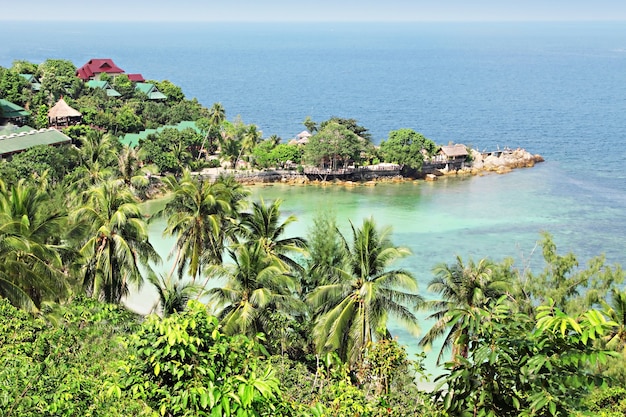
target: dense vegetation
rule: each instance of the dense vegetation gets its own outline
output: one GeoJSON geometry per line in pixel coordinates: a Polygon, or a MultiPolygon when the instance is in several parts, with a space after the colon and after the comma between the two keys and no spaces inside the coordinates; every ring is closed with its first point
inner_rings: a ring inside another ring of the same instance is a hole
{"type": "Polygon", "coordinates": [[[331,215],[319,214],[307,236],[286,236],[285,229],[296,218],[280,214],[280,201],[249,201],[249,191],[228,175],[214,181],[202,180],[188,169],[205,166],[215,157],[233,168],[244,162],[264,166],[299,164],[301,159],[332,168],[385,160],[416,167],[436,149],[433,142],[406,128],[393,132],[380,148],[372,147],[367,130],[352,119],[332,118],[319,126],[308,118],[304,124],[313,134],[306,146],[281,144],[276,136],[264,140],[254,125],[227,121],[221,104],[205,110],[167,81],[157,85],[169,98],[162,110],[138,96],[123,77],[110,81],[123,97],[115,100],[89,91],[75,81],[73,65],[52,59],[38,66],[17,61],[11,69],[0,69],[0,94],[24,105],[46,106],[63,93],[91,120],[67,130],[76,142],[67,148],[35,147],[0,164],[0,416],[80,415],[185,416],[545,416],[622,416],[626,411],[626,292],[622,291],[623,273],[619,266],[608,266],[600,255],[582,267],[574,254],[559,254],[550,234],[541,237],[545,269],[538,272],[518,268],[513,260],[456,258],[435,267],[428,290],[439,298],[428,302],[411,272],[397,267],[396,261],[412,254],[393,244],[391,231],[370,218],[351,226],[348,236],[341,233],[331,215]],[[421,386],[424,357],[410,358],[388,329],[391,318],[416,335],[413,344],[428,348],[438,339],[445,341],[438,357],[445,370],[432,389],[421,386]],[[114,134],[181,120],[195,120],[197,130],[166,129],[148,137],[136,148],[122,147],[114,134]],[[141,318],[123,307],[126,295],[142,285],[152,285],[160,296],[152,314],[141,318]],[[160,259],[148,239],[149,218],[163,218],[176,243],[168,259],[160,259]],[[166,203],[158,213],[142,213],[140,202],[156,187],[167,193],[166,203]],[[42,81],[42,92],[33,95],[15,73],[35,73],[42,81]],[[419,337],[417,311],[430,313],[434,324],[419,337]],[[167,275],[152,270],[164,262],[167,275]],[[124,123],[112,121],[124,113],[124,123]]]}

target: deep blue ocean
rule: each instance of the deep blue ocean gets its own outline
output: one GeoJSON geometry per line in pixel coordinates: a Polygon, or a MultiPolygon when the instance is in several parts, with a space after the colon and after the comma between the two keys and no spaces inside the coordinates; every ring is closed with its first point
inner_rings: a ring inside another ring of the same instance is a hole
{"type": "MultiPolygon", "coordinates": [[[[188,98],[196,97],[205,107],[221,101],[230,120],[239,116],[246,123],[255,123],[266,137],[274,133],[287,140],[303,130],[306,115],[319,122],[334,116],[353,118],[370,130],[376,144],[393,129],[412,128],[441,144],[462,143],[484,150],[521,147],[543,156],[547,162],[509,174],[446,180],[432,183],[349,189],[275,186],[254,191],[266,199],[282,197],[284,210],[299,217],[298,233],[305,233],[316,210],[321,207],[334,210],[341,221],[360,223],[361,218],[373,215],[380,224],[393,226],[395,242],[410,247],[415,255],[404,264],[417,274],[421,287],[425,289],[435,262],[452,262],[456,253],[466,258],[515,256],[521,267],[540,263],[540,251],[535,247],[542,230],[552,233],[561,252],[574,251],[583,265],[592,256],[605,253],[609,263],[626,263],[626,23],[510,23],[294,24],[50,23],[0,22],[0,66],[9,66],[17,58],[39,63],[48,58],[70,59],[78,68],[91,58],[111,58],[128,73],[141,72],[146,79],[169,80],[182,87],[188,98]]],[[[171,246],[172,240],[154,239],[165,253],[171,246]]],[[[401,339],[411,346],[411,337],[398,330],[401,339]]]]}

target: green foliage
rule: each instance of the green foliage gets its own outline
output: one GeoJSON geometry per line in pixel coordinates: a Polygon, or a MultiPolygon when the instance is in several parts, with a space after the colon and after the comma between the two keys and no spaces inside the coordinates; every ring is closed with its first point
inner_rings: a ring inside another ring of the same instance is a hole
{"type": "Polygon", "coordinates": [[[83,82],[75,76],[76,67],[71,61],[56,59],[48,59],[38,66],[41,74],[41,90],[52,96],[52,103],[56,102],[61,96],[67,95],[74,98],[77,97],[83,86],[83,82]]]}
{"type": "Polygon", "coordinates": [[[417,294],[417,282],[411,273],[402,269],[389,269],[391,264],[409,254],[408,249],[394,246],[390,240],[391,228],[377,228],[373,219],[365,219],[361,228],[355,228],[352,224],[352,240],[350,244],[343,238],[346,256],[342,267],[337,270],[337,280],[317,287],[307,298],[315,313],[313,335],[318,353],[337,352],[340,358],[353,367],[360,363],[372,341],[388,338],[390,333],[387,327],[388,320],[391,315],[410,332],[416,333],[419,327],[417,319],[413,312],[423,303],[423,298],[417,294]]]}
{"type": "Polygon", "coordinates": [[[103,389],[118,372],[117,358],[126,357],[126,350],[118,337],[132,330],[136,323],[136,318],[119,307],[101,303],[95,300],[85,300],[75,299],[71,304],[46,308],[44,317],[33,317],[12,307],[4,300],[0,299],[0,416],[96,416],[145,415],[140,405],[130,400],[109,397],[103,389]]]}
{"type": "Polygon", "coordinates": [[[278,382],[271,367],[259,358],[259,347],[252,341],[243,336],[228,337],[220,332],[217,319],[208,314],[205,307],[197,302],[190,302],[186,312],[172,315],[162,319],[156,316],[149,316],[140,329],[130,340],[130,348],[133,353],[125,367],[125,374],[121,379],[120,386],[125,394],[143,401],[159,415],[176,416],[272,416],[283,414],[277,412],[277,406],[281,406],[280,392],[278,382]]]}
{"type": "Polygon", "coordinates": [[[121,94],[121,97],[127,99],[133,96],[135,91],[135,87],[133,82],[129,80],[128,76],[125,74],[118,74],[112,81],[112,86],[117,92],[121,94]]]}
{"type": "Polygon", "coordinates": [[[436,150],[436,146],[434,142],[411,129],[401,129],[390,132],[387,140],[380,143],[380,152],[385,162],[395,163],[412,168],[417,170],[421,169],[425,155],[433,155],[436,150]]]}
{"type": "Polygon", "coordinates": [[[527,302],[531,303],[535,301],[545,302],[549,299],[554,300],[557,306],[571,314],[577,314],[586,309],[599,306],[602,300],[606,300],[609,289],[624,282],[624,273],[619,265],[611,267],[606,265],[604,256],[598,256],[591,259],[588,263],[586,268],[579,268],[579,262],[576,256],[571,252],[564,255],[558,254],[556,245],[549,233],[543,233],[543,238],[541,242],[545,264],[544,270],[538,274],[528,273],[523,284],[528,297],[527,302]]]}
{"type": "Polygon", "coordinates": [[[177,86],[168,80],[164,80],[159,82],[160,81],[154,82],[157,89],[162,93],[167,96],[168,102],[180,102],[186,98],[181,88],[177,86]]]}
{"type": "Polygon", "coordinates": [[[140,140],[140,146],[145,157],[146,161],[154,163],[162,173],[166,172],[179,173],[190,164],[197,153],[203,140],[201,135],[193,129],[186,129],[182,131],[171,128],[167,128],[158,133],[151,134],[144,140],[140,140]]]}
{"type": "Polygon", "coordinates": [[[325,123],[317,133],[310,138],[308,143],[304,147],[303,160],[307,163],[319,167],[336,169],[341,168],[345,168],[351,163],[359,163],[361,160],[361,153],[365,148],[365,141],[345,126],[337,122],[325,123]]]}
{"type": "Polygon", "coordinates": [[[0,98],[21,106],[25,105],[27,101],[27,94],[30,89],[27,81],[19,75],[19,73],[0,67],[0,98]]]}
{"type": "MultiPolygon", "coordinates": [[[[346,128],[353,133],[367,142],[371,142],[371,136],[368,131],[368,129],[358,124],[357,120],[350,118],[347,119],[334,116],[329,119],[330,120],[325,121],[320,124],[319,130],[323,130],[330,124],[336,123],[346,128]]],[[[308,130],[312,133],[313,133],[313,130],[308,130]]],[[[309,122],[306,119],[305,122],[309,122]]]]}
{"type": "Polygon", "coordinates": [[[486,306],[472,308],[462,326],[468,333],[468,356],[457,356],[455,361],[446,364],[447,373],[440,378],[439,383],[439,396],[448,412],[453,415],[510,416],[555,415],[570,415],[590,387],[604,382],[601,376],[592,371],[597,364],[605,362],[612,353],[595,348],[592,342],[607,333],[614,324],[606,320],[599,312],[591,310],[572,318],[553,305],[540,306],[536,321],[523,313],[517,312],[504,296],[498,300],[486,306]]]}
{"type": "Polygon", "coordinates": [[[3,160],[0,164],[0,177],[12,181],[22,179],[30,183],[40,184],[43,178],[53,184],[61,183],[63,179],[79,162],[75,153],[68,144],[57,147],[45,145],[38,145],[18,154],[14,155],[10,161],[3,160]]]}

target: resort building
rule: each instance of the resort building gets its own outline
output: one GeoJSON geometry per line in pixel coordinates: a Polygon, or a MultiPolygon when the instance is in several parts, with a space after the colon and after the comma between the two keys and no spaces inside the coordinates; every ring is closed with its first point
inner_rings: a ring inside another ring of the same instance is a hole
{"type": "Polygon", "coordinates": [[[32,91],[40,91],[41,89],[41,84],[37,78],[32,74],[20,74],[21,77],[28,81],[31,87],[32,91]]]}
{"type": "Polygon", "coordinates": [[[154,84],[150,83],[136,83],[136,89],[141,92],[147,95],[149,100],[166,100],[167,96],[160,92],[158,90],[154,84]]]}
{"type": "Polygon", "coordinates": [[[107,81],[95,80],[90,80],[86,82],[86,85],[91,88],[104,90],[106,93],[108,97],[118,97],[122,95],[112,87],[107,81]]]}
{"type": "Polygon", "coordinates": [[[13,126],[0,127],[0,158],[7,158],[14,154],[22,152],[32,147],[40,145],[59,145],[67,143],[71,143],[71,138],[59,131],[53,128],[43,129],[36,130],[28,126],[19,127],[13,126]]]}
{"type": "Polygon", "coordinates": [[[21,125],[25,123],[27,118],[30,116],[30,112],[26,110],[22,107],[18,105],[8,101],[4,99],[0,99],[0,125],[4,124],[9,122],[17,125],[21,125]]]}
{"type": "Polygon", "coordinates": [[[76,70],[76,76],[84,81],[93,80],[100,80],[101,74],[107,74],[113,77],[124,73],[124,70],[118,67],[111,58],[95,59],[96,58],[90,60],[84,65],[76,70]]]}

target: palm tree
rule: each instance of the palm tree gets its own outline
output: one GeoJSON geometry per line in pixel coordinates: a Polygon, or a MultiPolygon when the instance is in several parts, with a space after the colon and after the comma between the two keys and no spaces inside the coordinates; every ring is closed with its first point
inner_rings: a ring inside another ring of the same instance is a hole
{"type": "Polygon", "coordinates": [[[238,245],[233,249],[229,249],[229,255],[235,264],[214,271],[213,278],[223,277],[227,280],[225,286],[209,290],[210,302],[214,303],[216,311],[226,334],[237,334],[241,333],[251,336],[263,331],[270,319],[270,313],[277,310],[288,313],[297,311],[302,307],[300,302],[295,298],[295,280],[285,273],[280,263],[273,258],[267,256],[259,245],[238,245]]]}
{"type": "Polygon", "coordinates": [[[159,298],[156,304],[153,308],[153,311],[157,311],[162,316],[167,316],[175,313],[185,311],[188,300],[201,297],[204,292],[202,288],[190,282],[184,282],[178,279],[172,279],[172,275],[168,275],[166,278],[151,271],[147,276],[148,281],[157,291],[159,298]]]}
{"type": "Polygon", "coordinates": [[[481,259],[477,264],[472,260],[466,265],[458,255],[454,264],[439,264],[434,269],[435,276],[429,284],[428,290],[440,294],[443,299],[426,302],[425,307],[436,311],[427,318],[435,320],[434,324],[419,342],[421,346],[431,346],[436,339],[444,337],[443,345],[438,355],[437,362],[439,364],[446,349],[453,347],[452,356],[454,359],[458,353],[466,358],[468,354],[468,336],[463,329],[464,320],[471,316],[473,308],[485,307],[490,301],[494,301],[506,293],[511,286],[508,274],[501,273],[498,266],[488,259],[481,259]]]}
{"type": "Polygon", "coordinates": [[[144,165],[140,152],[141,151],[129,146],[125,145],[120,152],[118,156],[118,165],[119,177],[132,190],[143,194],[143,191],[147,189],[150,184],[152,176],[158,173],[158,168],[153,164],[144,165]]]}
{"type": "Polygon", "coordinates": [[[370,344],[375,340],[389,338],[388,317],[393,316],[410,331],[418,332],[418,322],[413,310],[421,306],[423,299],[417,293],[417,281],[408,271],[401,269],[388,270],[389,265],[410,253],[408,249],[394,246],[390,240],[391,228],[377,229],[373,219],[366,219],[358,230],[352,225],[352,246],[343,238],[346,256],[345,266],[340,270],[336,281],[319,286],[309,295],[308,300],[316,312],[313,334],[319,352],[326,350],[337,351],[340,357],[351,365],[358,363],[363,357],[370,344]]]}
{"type": "Polygon", "coordinates": [[[210,264],[221,264],[222,260],[227,230],[227,219],[232,215],[232,193],[219,182],[211,183],[206,180],[199,180],[192,177],[189,171],[185,170],[180,180],[171,175],[164,179],[164,183],[172,194],[172,198],[160,212],[156,213],[155,217],[168,216],[165,234],[177,236],[176,247],[177,252],[175,264],[180,279],[186,271],[195,283],[203,268],[210,264]]]}
{"type": "Polygon", "coordinates": [[[38,310],[44,300],[61,300],[69,294],[70,286],[65,270],[63,260],[70,252],[62,243],[62,231],[65,230],[66,218],[65,214],[56,208],[46,191],[32,186],[26,186],[23,180],[8,190],[0,179],[0,296],[7,298],[13,305],[32,311],[38,310]]]}
{"type": "Polygon", "coordinates": [[[306,247],[306,241],[300,237],[295,237],[287,238],[283,237],[288,226],[292,223],[296,221],[296,217],[291,215],[281,222],[280,206],[282,202],[281,200],[275,200],[270,205],[266,205],[262,199],[260,202],[253,202],[251,211],[241,213],[241,219],[238,230],[244,240],[243,244],[246,245],[253,243],[259,245],[266,255],[277,260],[282,265],[285,270],[302,271],[302,267],[288,255],[291,253],[302,253],[306,247]]]}
{"type": "Polygon", "coordinates": [[[626,291],[622,291],[614,288],[611,292],[610,302],[603,301],[602,303],[605,311],[609,318],[611,320],[618,324],[613,331],[605,340],[607,348],[609,348],[619,352],[626,353],[626,291]]]}
{"type": "Polygon", "coordinates": [[[139,207],[131,191],[119,181],[107,181],[88,190],[86,203],[74,211],[72,218],[86,230],[86,237],[80,251],[85,260],[83,286],[89,295],[114,303],[119,303],[128,293],[128,285],[132,284],[139,288],[143,282],[140,265],[147,267],[150,262],[159,262],[159,256],[149,242],[147,226],[139,207]]]}

